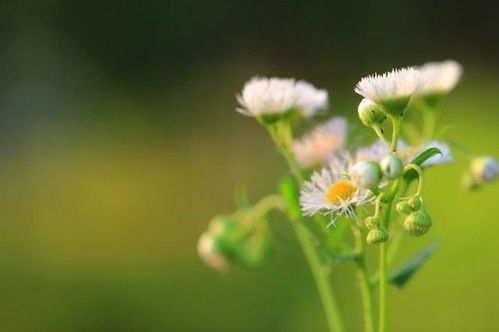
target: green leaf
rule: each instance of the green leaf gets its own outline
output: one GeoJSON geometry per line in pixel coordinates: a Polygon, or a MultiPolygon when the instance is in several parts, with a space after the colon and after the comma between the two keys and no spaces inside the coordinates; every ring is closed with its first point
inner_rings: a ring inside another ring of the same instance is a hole
{"type": "Polygon", "coordinates": [[[293,179],[289,176],[285,176],[281,181],[279,186],[279,190],[281,194],[286,201],[290,210],[290,215],[296,218],[301,218],[301,210],[298,198],[299,196],[297,187],[293,179]]]}
{"type": "Polygon", "coordinates": [[[408,259],[392,271],[388,276],[389,282],[401,288],[411,279],[414,274],[430,257],[436,250],[439,246],[439,241],[435,241],[430,243],[427,247],[408,259]]]}
{"type": "Polygon", "coordinates": [[[438,154],[441,154],[442,156],[442,152],[439,149],[434,147],[430,147],[415,158],[413,160],[411,163],[420,166],[427,160],[432,157],[438,154]]]}
{"type": "Polygon", "coordinates": [[[357,252],[349,252],[351,253],[339,254],[334,255],[333,260],[340,263],[343,262],[345,262],[355,260],[359,257],[359,253],[357,252]]]}

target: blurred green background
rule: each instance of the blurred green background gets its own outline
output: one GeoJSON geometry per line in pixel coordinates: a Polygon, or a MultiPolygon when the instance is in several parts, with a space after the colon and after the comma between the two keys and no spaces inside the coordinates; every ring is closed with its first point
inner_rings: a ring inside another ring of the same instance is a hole
{"type": "MultiPolygon", "coordinates": [[[[236,113],[235,95],[252,75],[294,76],[330,90],[332,113],[354,118],[359,97],[352,92],[356,81],[365,74],[433,60],[454,59],[462,63],[466,72],[461,83],[443,105],[441,123],[453,125],[448,136],[464,143],[475,152],[498,155],[499,78],[497,31],[498,11],[494,1],[294,1],[195,1],[183,0],[151,1],[116,1],[12,0],[0,2],[0,331],[170,331],[174,332],[236,331],[325,331],[326,326],[316,290],[298,246],[275,237],[275,254],[267,268],[251,272],[239,270],[223,277],[203,265],[196,253],[196,240],[214,214],[232,211],[235,185],[246,185],[253,200],[275,190],[275,182],[286,169],[259,124],[236,113]]],[[[391,289],[391,331],[494,331],[499,324],[497,301],[499,294],[497,184],[472,195],[460,189],[460,177],[465,165],[460,163],[429,170],[424,193],[435,222],[429,237],[407,240],[403,258],[437,237],[442,246],[403,291],[391,289]]],[[[360,300],[351,264],[344,264],[332,277],[349,331],[361,331],[360,300]]],[[[293,235],[282,223],[281,237],[293,241],[293,235]]]]}

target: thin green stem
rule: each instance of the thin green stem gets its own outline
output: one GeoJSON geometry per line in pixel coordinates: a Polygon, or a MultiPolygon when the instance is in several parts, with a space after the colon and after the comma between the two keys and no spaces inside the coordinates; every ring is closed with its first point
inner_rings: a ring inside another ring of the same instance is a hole
{"type": "Polygon", "coordinates": [[[303,250],[306,259],[315,281],[323,306],[330,332],[340,332],[344,331],[342,322],[335,297],[332,288],[328,279],[326,271],[322,268],[319,256],[311,241],[311,239],[305,226],[298,220],[294,220],[292,223],[294,231],[303,250]]]}
{"type": "Polygon", "coordinates": [[[354,235],[355,244],[355,248],[359,255],[358,256],[355,261],[357,266],[357,276],[362,297],[364,314],[365,332],[375,332],[375,320],[374,322],[375,310],[372,284],[370,284],[365,258],[365,250],[364,241],[361,230],[357,226],[352,226],[352,231],[354,235]]]}
{"type": "Polygon", "coordinates": [[[394,153],[397,149],[397,147],[398,139],[399,135],[402,121],[402,118],[397,118],[396,116],[392,116],[391,118],[392,122],[392,136],[391,149],[394,153]]]}
{"type": "Polygon", "coordinates": [[[390,143],[388,141],[385,137],[381,128],[379,125],[373,125],[372,128],[383,143],[388,147],[390,147],[390,143]]]}
{"type": "MultiPolygon", "coordinates": [[[[330,332],[344,332],[342,321],[332,287],[328,278],[328,274],[322,266],[318,251],[314,247],[310,233],[300,219],[290,215],[291,223],[297,237],[315,281],[321,300],[330,332]]],[[[282,121],[273,126],[268,127],[270,134],[276,145],[278,150],[285,158],[298,185],[302,185],[304,181],[304,177],[291,149],[292,140],[292,136],[290,124],[286,121],[282,121]]]]}
{"type": "MultiPolygon", "coordinates": [[[[387,252],[387,242],[380,243],[380,254],[379,259],[380,261],[379,266],[380,264],[379,297],[379,327],[378,332],[387,332],[388,312],[388,296],[388,275],[387,252]]],[[[387,204],[384,216],[383,222],[385,229],[388,229],[389,220],[390,218],[393,201],[392,201],[387,204]]]]}

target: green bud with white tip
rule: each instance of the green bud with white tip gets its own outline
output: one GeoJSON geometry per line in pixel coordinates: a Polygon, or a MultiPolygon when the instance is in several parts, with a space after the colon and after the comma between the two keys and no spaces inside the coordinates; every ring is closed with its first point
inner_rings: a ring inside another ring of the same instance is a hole
{"type": "Polygon", "coordinates": [[[364,98],[360,103],[358,107],[358,113],[359,117],[363,124],[369,127],[376,126],[381,126],[387,117],[382,111],[380,107],[375,103],[368,99],[364,98]]]}
{"type": "Polygon", "coordinates": [[[367,243],[372,245],[373,244],[378,244],[386,241],[390,238],[388,232],[381,228],[377,227],[368,232],[368,234],[366,240],[367,243]]]}
{"type": "Polygon", "coordinates": [[[400,177],[402,174],[403,168],[403,164],[401,159],[397,154],[393,153],[391,153],[383,158],[380,164],[381,168],[382,171],[384,176],[390,179],[394,179],[400,177]]]}
{"type": "Polygon", "coordinates": [[[349,173],[352,183],[357,187],[367,189],[371,188],[378,184],[382,176],[381,168],[380,168],[379,164],[372,161],[363,160],[356,163],[351,169],[349,173]]]}
{"type": "Polygon", "coordinates": [[[432,220],[430,215],[426,212],[424,208],[422,208],[419,210],[414,212],[407,216],[404,222],[404,228],[407,233],[414,236],[420,236],[426,233],[430,228],[432,224],[432,220]]]}

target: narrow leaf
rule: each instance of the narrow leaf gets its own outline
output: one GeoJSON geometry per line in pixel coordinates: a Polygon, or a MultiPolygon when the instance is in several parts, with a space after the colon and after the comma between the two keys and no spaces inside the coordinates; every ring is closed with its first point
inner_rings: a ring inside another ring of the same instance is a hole
{"type": "Polygon", "coordinates": [[[430,147],[415,158],[413,159],[411,163],[421,166],[425,161],[434,156],[438,154],[442,155],[442,154],[441,150],[435,147],[430,147]]]}
{"type": "Polygon", "coordinates": [[[407,283],[418,269],[429,259],[431,255],[435,252],[439,245],[439,241],[435,241],[430,243],[427,247],[408,259],[392,271],[388,276],[389,282],[401,288],[407,283]]]}

